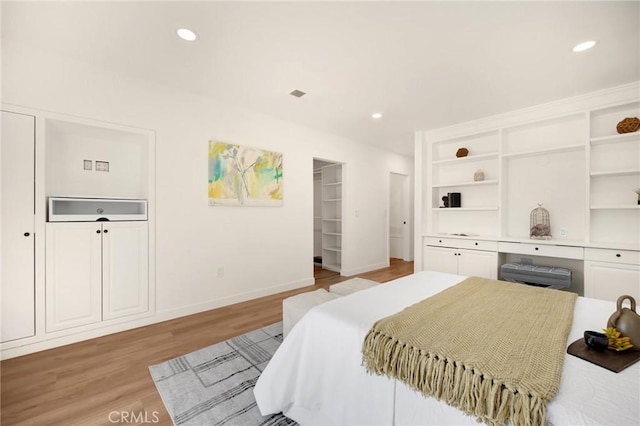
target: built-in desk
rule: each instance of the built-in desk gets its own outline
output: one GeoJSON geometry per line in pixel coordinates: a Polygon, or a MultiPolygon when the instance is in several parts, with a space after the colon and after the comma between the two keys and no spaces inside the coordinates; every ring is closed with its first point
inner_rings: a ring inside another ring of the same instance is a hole
{"type": "Polygon", "coordinates": [[[573,271],[571,290],[587,297],[615,301],[623,294],[628,294],[640,301],[640,246],[630,250],[628,246],[619,249],[605,245],[599,246],[578,241],[501,239],[479,236],[441,235],[428,235],[423,237],[423,268],[466,275],[477,275],[492,278],[499,277],[499,268],[503,263],[520,262],[524,258],[536,264],[569,268],[573,271]]]}

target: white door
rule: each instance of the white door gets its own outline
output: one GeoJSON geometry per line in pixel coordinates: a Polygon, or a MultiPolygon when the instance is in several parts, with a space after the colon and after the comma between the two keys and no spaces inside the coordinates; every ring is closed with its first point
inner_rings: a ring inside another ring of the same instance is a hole
{"type": "Polygon", "coordinates": [[[498,259],[496,252],[488,252],[472,250],[457,250],[458,256],[458,273],[461,275],[482,277],[492,279],[497,279],[498,259]]]}
{"type": "Polygon", "coordinates": [[[34,256],[35,245],[34,226],[34,163],[35,117],[2,111],[1,116],[1,217],[1,247],[2,259],[1,288],[0,341],[5,342],[35,335],[35,296],[34,287],[35,283],[34,256]]]}
{"type": "Polygon", "coordinates": [[[46,300],[45,304],[46,316],[46,331],[51,332],[93,323],[101,321],[102,317],[101,295],[101,279],[102,275],[101,248],[102,231],[100,223],[46,223],[46,283],[46,300]]]}
{"type": "Polygon", "coordinates": [[[112,222],[103,224],[103,320],[113,319],[145,312],[149,310],[148,259],[148,222],[112,222]]]}
{"type": "Polygon", "coordinates": [[[635,265],[615,264],[585,261],[585,280],[584,287],[585,297],[589,297],[606,300],[615,301],[622,295],[630,295],[640,302],[640,266],[635,265]]]}
{"type": "Polygon", "coordinates": [[[428,270],[456,274],[458,273],[458,258],[456,249],[426,246],[423,255],[423,270],[428,270]]]}
{"type": "Polygon", "coordinates": [[[410,210],[409,177],[406,175],[390,172],[389,215],[389,257],[402,259],[406,261],[412,260],[410,234],[411,234],[410,215],[410,210]]]}

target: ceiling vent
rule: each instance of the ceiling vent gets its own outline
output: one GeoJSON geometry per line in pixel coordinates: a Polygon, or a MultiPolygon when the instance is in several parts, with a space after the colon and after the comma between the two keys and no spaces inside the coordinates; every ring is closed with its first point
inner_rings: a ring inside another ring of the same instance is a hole
{"type": "Polygon", "coordinates": [[[290,96],[291,95],[295,97],[300,98],[306,94],[305,92],[301,91],[296,89],[291,92],[290,91],[290,96]]]}

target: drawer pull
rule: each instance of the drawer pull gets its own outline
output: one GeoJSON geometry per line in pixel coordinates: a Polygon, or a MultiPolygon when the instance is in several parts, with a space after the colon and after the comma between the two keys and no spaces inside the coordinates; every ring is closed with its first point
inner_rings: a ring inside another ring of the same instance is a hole
{"type": "Polygon", "coordinates": [[[476,247],[478,244],[476,241],[475,243],[476,247]]]}
{"type": "Polygon", "coordinates": [[[442,243],[442,240],[439,240],[439,243],[442,243]]]}
{"type": "Polygon", "coordinates": [[[540,249],[537,247],[535,247],[535,250],[537,251],[540,249]]]}
{"type": "Polygon", "coordinates": [[[622,255],[618,253],[617,255],[616,253],[616,257],[620,258],[621,256],[622,255]]]}

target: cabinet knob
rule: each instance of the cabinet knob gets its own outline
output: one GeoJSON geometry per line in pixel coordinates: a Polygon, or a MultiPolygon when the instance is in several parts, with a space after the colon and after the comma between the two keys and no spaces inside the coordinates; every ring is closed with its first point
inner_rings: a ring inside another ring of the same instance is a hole
{"type": "Polygon", "coordinates": [[[442,240],[439,240],[439,243],[442,243],[442,240]]]}
{"type": "Polygon", "coordinates": [[[618,253],[617,255],[616,253],[616,257],[620,258],[621,256],[622,255],[618,253]]]}
{"type": "Polygon", "coordinates": [[[24,235],[25,237],[29,237],[30,235],[30,233],[29,232],[25,232],[24,235]]]}
{"type": "Polygon", "coordinates": [[[478,244],[478,242],[475,242],[475,246],[479,245],[478,244]]]}
{"type": "Polygon", "coordinates": [[[108,229],[106,229],[102,232],[107,233],[108,233],[108,229]]]}
{"type": "Polygon", "coordinates": [[[537,251],[540,249],[537,247],[535,247],[535,250],[537,251]]]}
{"type": "Polygon", "coordinates": [[[100,230],[96,230],[96,234],[97,232],[98,234],[102,232],[100,230]]]}

